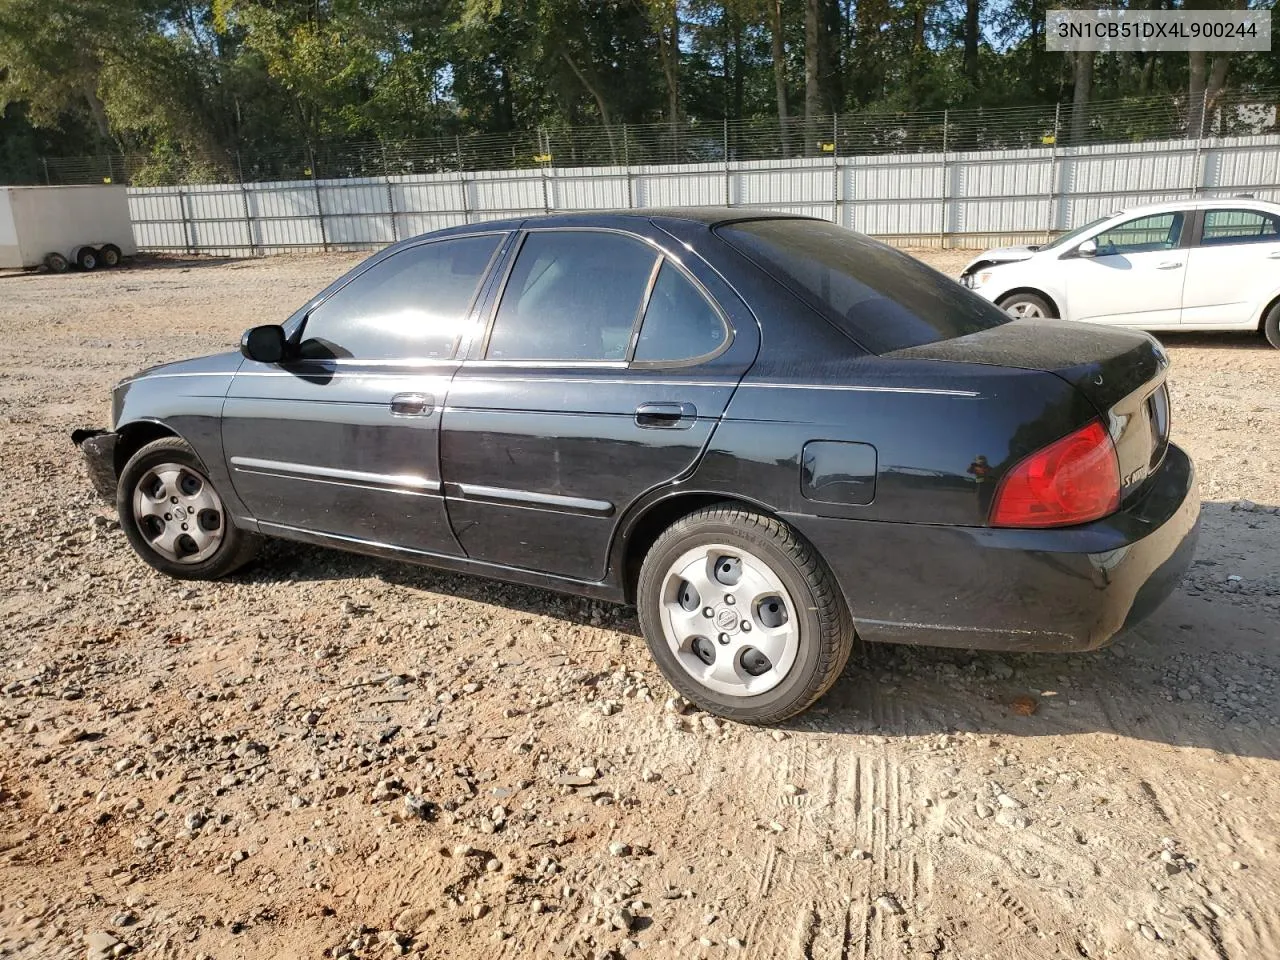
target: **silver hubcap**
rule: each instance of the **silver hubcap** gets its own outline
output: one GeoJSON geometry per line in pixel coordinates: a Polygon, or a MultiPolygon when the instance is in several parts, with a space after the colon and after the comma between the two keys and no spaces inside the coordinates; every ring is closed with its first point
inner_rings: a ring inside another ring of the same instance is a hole
{"type": "Polygon", "coordinates": [[[1014,301],[1007,306],[1006,310],[1010,315],[1020,318],[1025,318],[1044,319],[1045,315],[1041,308],[1037,304],[1027,301],[1014,301]]]}
{"type": "Polygon", "coordinates": [[[171,561],[187,564],[202,562],[215,552],[222,541],[225,530],[225,514],[222,502],[206,478],[188,466],[165,462],[152,468],[140,478],[134,489],[132,500],[134,519],[143,537],[155,551],[171,561]]]}
{"type": "Polygon", "coordinates": [[[681,555],[670,567],[663,581],[661,621],[665,638],[682,669],[705,688],[724,695],[745,697],[761,694],[779,685],[793,667],[799,650],[799,624],[794,604],[784,585],[766,563],[747,551],[726,545],[714,544],[694,548],[681,555]]]}

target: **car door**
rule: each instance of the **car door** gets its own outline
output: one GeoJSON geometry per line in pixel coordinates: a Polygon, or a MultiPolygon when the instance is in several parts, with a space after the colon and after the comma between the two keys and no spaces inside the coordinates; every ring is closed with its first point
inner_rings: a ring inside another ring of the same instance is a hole
{"type": "Polygon", "coordinates": [[[1064,274],[1067,299],[1066,314],[1070,319],[1147,328],[1169,328],[1180,323],[1181,300],[1187,260],[1184,226],[1190,218],[1187,211],[1171,211],[1144,215],[1115,224],[1092,238],[1097,246],[1096,255],[1087,256],[1072,250],[1063,254],[1058,263],[1064,274]]]}
{"type": "Polygon", "coordinates": [[[222,432],[225,452],[235,490],[266,532],[312,534],[423,551],[459,554],[441,498],[438,453],[440,413],[450,377],[458,365],[458,350],[480,287],[507,234],[490,233],[436,240],[399,250],[377,261],[310,309],[296,335],[298,357],[278,366],[246,361],[233,379],[224,407],[222,432]]]}
{"type": "Polygon", "coordinates": [[[596,581],[604,576],[611,537],[619,519],[642,494],[692,471],[758,345],[758,329],[741,301],[693,254],[673,255],[657,245],[666,235],[645,224],[643,236],[599,229],[533,229],[524,234],[491,306],[489,322],[452,381],[442,425],[441,464],[447,506],[453,529],[468,557],[485,562],[542,571],[569,578],[596,581]]]}
{"type": "Polygon", "coordinates": [[[1244,208],[1203,209],[1196,243],[1189,249],[1182,321],[1184,325],[1226,325],[1247,326],[1256,323],[1256,301],[1262,293],[1275,287],[1280,273],[1280,215],[1266,211],[1244,208]]]}

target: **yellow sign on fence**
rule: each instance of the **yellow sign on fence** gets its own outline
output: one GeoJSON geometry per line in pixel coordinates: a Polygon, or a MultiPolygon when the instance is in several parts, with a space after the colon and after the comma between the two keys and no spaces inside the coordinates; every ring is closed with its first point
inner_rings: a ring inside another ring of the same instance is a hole
{"type": "Polygon", "coordinates": [[[552,159],[552,155],[548,152],[543,154],[535,154],[533,160],[538,163],[550,163],[552,159]]]}

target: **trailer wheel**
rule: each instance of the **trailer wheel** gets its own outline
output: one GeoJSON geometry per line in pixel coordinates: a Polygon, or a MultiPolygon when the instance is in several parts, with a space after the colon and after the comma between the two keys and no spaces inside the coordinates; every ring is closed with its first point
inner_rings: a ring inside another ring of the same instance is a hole
{"type": "Polygon", "coordinates": [[[112,244],[106,244],[99,249],[98,254],[98,259],[101,265],[108,268],[118,266],[122,259],[122,252],[118,247],[112,244]]]}
{"type": "Polygon", "coordinates": [[[69,266],[69,260],[63,255],[57,252],[53,252],[46,255],[43,262],[50,272],[59,274],[66,272],[69,266]]]}
{"type": "Polygon", "coordinates": [[[92,247],[83,247],[76,253],[76,261],[81,270],[88,271],[94,270],[98,265],[98,254],[92,247]]]}

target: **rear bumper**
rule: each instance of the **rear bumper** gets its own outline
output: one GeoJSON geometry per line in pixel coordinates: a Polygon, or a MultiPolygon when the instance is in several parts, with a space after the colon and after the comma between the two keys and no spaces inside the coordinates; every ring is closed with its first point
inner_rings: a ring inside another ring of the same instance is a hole
{"type": "Polygon", "coordinates": [[[72,432],[72,440],[80,449],[89,479],[100,497],[114,504],[118,479],[115,466],[115,448],[118,437],[114,432],[94,429],[81,429],[72,432]]]}
{"type": "Polygon", "coordinates": [[[1198,536],[1200,503],[1194,467],[1182,449],[1172,444],[1142,499],[1110,517],[1084,526],[1049,530],[1022,530],[863,522],[800,516],[787,517],[825,556],[843,590],[862,638],[869,641],[1015,651],[1081,651],[1099,648],[1152,612],[1178,586],[1192,562],[1198,536]]]}

